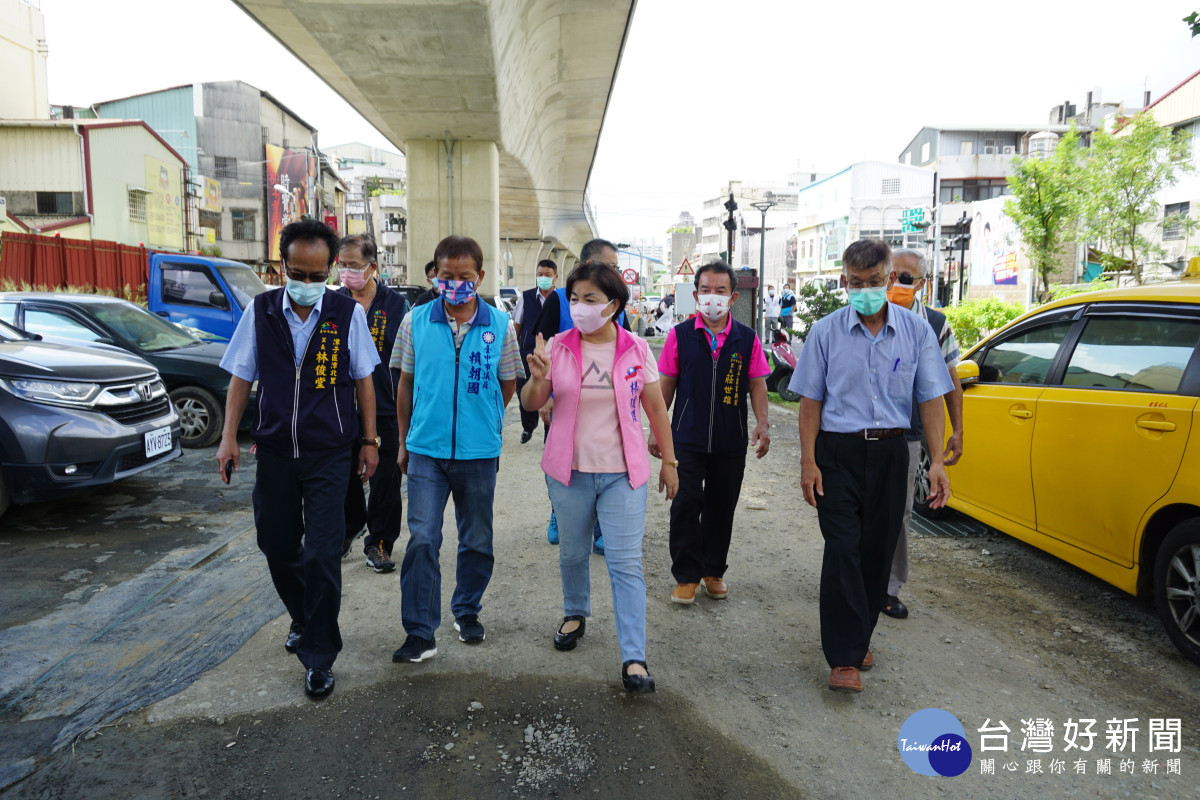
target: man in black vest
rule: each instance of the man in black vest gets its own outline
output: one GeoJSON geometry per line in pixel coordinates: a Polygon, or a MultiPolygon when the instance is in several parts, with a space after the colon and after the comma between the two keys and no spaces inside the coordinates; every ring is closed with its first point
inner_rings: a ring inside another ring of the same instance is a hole
{"type": "MultiPolygon", "coordinates": [[[[944,463],[948,468],[960,459],[963,446],[962,389],[955,369],[960,356],[958,344],[944,314],[923,304],[919,296],[927,281],[926,259],[919,251],[901,248],[892,253],[891,287],[888,291],[888,300],[925,318],[934,330],[954,388],[943,396],[952,428],[944,453],[944,463]]],[[[887,601],[881,612],[893,618],[904,619],[909,613],[905,604],[898,599],[898,592],[908,579],[908,541],[921,441],[924,434],[917,405],[914,401],[910,428],[905,436],[909,449],[908,490],[901,530],[892,562],[887,601]]]]}
{"type": "Polygon", "coordinates": [[[339,244],[336,234],[320,222],[305,220],[288,224],[281,233],[280,252],[287,285],[258,295],[241,318],[220,365],[232,375],[226,399],[226,422],[216,456],[219,477],[226,483],[241,461],[236,432],[253,382],[258,380],[258,412],[253,431],[258,463],[253,498],[258,547],[266,557],[273,583],[292,620],[284,648],[297,655],[306,668],[304,691],[312,700],[328,696],[334,689],[332,666],[342,645],[338,624],[341,589],[341,558],[345,531],[343,508],[354,440],[362,436],[356,471],[365,483],[376,470],[379,444],[372,373],[379,360],[362,307],[350,298],[325,289],[339,244]]]}
{"type": "MultiPolygon", "coordinates": [[[[350,472],[344,508],[346,535],[344,553],[349,551],[354,537],[366,526],[364,549],[366,564],[377,573],[387,573],[396,569],[391,554],[401,529],[403,510],[400,474],[397,463],[399,436],[395,405],[398,372],[390,369],[388,365],[398,330],[409,308],[406,298],[378,280],[377,247],[373,238],[365,233],[343,238],[338,255],[339,293],[352,298],[365,309],[369,329],[380,360],[373,373],[376,408],[376,431],[380,439],[378,467],[369,482],[370,490],[369,499],[364,497],[364,486],[355,470],[350,472]]],[[[361,446],[356,444],[353,451],[356,457],[361,446]]]]}
{"type": "MultiPolygon", "coordinates": [[[[527,358],[535,349],[537,330],[537,321],[547,296],[554,291],[558,268],[554,261],[544,258],[536,265],[535,274],[536,287],[523,291],[513,312],[514,325],[518,338],[522,367],[521,375],[518,379],[516,392],[519,400],[522,387],[527,379],[527,358]]],[[[520,440],[522,444],[528,442],[537,426],[539,414],[537,409],[527,410],[521,405],[520,413],[523,432],[520,440]]],[[[548,431],[548,423],[544,427],[548,431]]]]}
{"type": "MultiPolygon", "coordinates": [[[[670,330],[658,363],[663,394],[668,408],[674,403],[672,430],[678,462],[679,488],[670,511],[670,545],[673,575],[677,582],[670,599],[679,604],[692,604],[699,584],[711,599],[724,599],[730,590],[723,579],[731,540],[734,515],[743,480],[748,444],[754,444],[757,458],[765,456],[770,446],[766,377],[771,371],[754,330],[734,320],[729,310],[737,297],[735,272],[723,261],[703,265],[695,274],[696,320],[685,320],[670,330]],[[747,406],[752,405],[757,424],[751,435],[747,430],[747,406]]],[[[662,458],[652,433],[649,440],[650,453],[662,458]]]]}
{"type": "Polygon", "coordinates": [[[425,271],[430,288],[419,295],[417,297],[413,304],[414,308],[428,303],[437,298],[437,292],[436,275],[438,271],[438,266],[436,261],[429,261],[425,267],[425,271]]]}

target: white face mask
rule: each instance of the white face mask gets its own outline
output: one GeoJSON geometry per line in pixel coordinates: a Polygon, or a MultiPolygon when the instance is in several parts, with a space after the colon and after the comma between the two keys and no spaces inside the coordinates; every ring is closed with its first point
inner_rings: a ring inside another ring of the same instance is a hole
{"type": "Polygon", "coordinates": [[[716,320],[726,314],[728,310],[731,296],[715,294],[698,294],[697,299],[698,307],[701,314],[706,318],[710,320],[716,320]]]}

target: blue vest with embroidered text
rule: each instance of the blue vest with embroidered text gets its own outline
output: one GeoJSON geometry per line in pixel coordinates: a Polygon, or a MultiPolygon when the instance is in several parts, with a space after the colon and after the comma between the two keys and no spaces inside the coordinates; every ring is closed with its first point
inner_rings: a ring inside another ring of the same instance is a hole
{"type": "Polygon", "coordinates": [[[418,307],[411,313],[414,359],[413,408],[406,443],[407,450],[433,458],[465,460],[499,457],[501,449],[504,406],[499,377],[499,362],[509,322],[508,315],[478,299],[478,311],[460,346],[456,348],[453,334],[441,300],[418,307]]]}
{"type": "Polygon", "coordinates": [[[300,365],[296,365],[292,337],[282,306],[284,289],[278,288],[259,295],[254,299],[254,319],[259,379],[257,394],[258,411],[252,436],[260,449],[282,457],[305,458],[326,455],[349,446],[358,435],[359,428],[355,406],[354,383],[350,376],[349,332],[356,302],[333,292],[327,292],[323,298],[319,321],[309,340],[300,365]]]}
{"type": "Polygon", "coordinates": [[[679,376],[673,407],[672,430],[676,449],[723,455],[745,455],[749,440],[747,425],[749,382],[749,365],[755,336],[750,328],[734,320],[717,359],[713,359],[709,337],[705,329],[696,329],[694,320],[688,319],[674,327],[678,349],[679,376]]]}

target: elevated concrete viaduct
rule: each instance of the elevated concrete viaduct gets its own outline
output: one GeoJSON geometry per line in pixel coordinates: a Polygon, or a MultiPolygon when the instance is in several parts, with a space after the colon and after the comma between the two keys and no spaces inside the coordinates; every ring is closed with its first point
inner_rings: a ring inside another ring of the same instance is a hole
{"type": "Polygon", "coordinates": [[[594,223],[585,193],[605,113],[637,0],[233,0],[332,87],[407,156],[410,278],[420,282],[419,268],[431,258],[437,242],[450,233],[472,236],[483,245],[487,273],[484,290],[494,292],[509,248],[515,277],[505,282],[530,287],[538,258],[553,257],[564,271],[575,265],[581,244],[593,237],[594,223]]]}

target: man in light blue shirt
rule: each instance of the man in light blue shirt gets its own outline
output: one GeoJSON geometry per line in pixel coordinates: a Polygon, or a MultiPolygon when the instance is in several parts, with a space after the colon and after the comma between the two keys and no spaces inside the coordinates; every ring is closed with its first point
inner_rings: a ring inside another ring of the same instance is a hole
{"type": "Polygon", "coordinates": [[[913,397],[918,403],[930,454],[930,506],[941,508],[949,497],[949,481],[942,461],[944,425],[941,397],[953,388],[932,329],[923,318],[886,301],[890,247],[880,240],[862,240],[849,245],[843,256],[843,279],[851,304],[814,323],[788,388],[800,394],[801,484],[805,500],[817,508],[824,544],[820,597],[822,648],[831,669],[830,689],[861,692],[860,672],[874,665],[869,641],[885,601],[891,563],[901,527],[906,493],[908,451],[904,435],[909,426],[913,397]]]}

